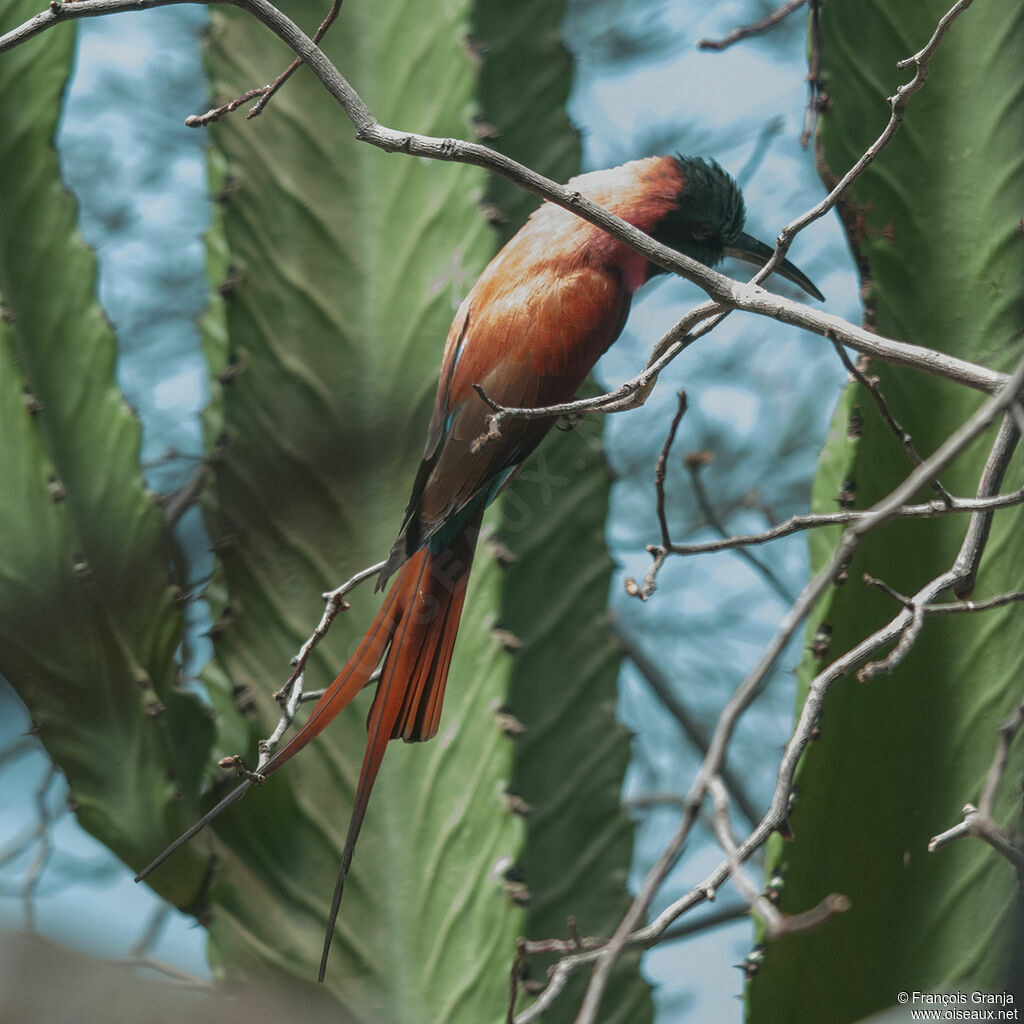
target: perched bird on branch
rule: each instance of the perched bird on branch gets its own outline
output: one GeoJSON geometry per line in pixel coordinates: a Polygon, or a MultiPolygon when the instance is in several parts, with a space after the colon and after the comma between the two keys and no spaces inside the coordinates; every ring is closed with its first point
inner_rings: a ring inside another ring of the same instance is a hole
{"type": "MultiPolygon", "coordinates": [[[[378,580],[378,590],[395,577],[379,612],[343,669],[315,706],[304,726],[262,769],[263,776],[276,771],[321,732],[366,685],[379,665],[379,681],[368,719],[368,739],[332,905],[319,976],[322,981],[346,875],[387,743],[397,737],[409,742],[428,740],[438,731],[444,693],[480,524],[486,507],[558,418],[505,418],[498,435],[481,444],[494,408],[541,408],[571,401],[600,356],[620,335],[635,291],[662,270],[599,228],[550,203],[544,203],[489,264],[459,308],[448,334],[424,453],[400,531],[378,580]]],[[[717,163],[698,158],[659,156],[580,176],[569,184],[591,200],[678,251],[712,268],[728,255],[763,266],[773,250],[744,232],[744,202],[737,184],[717,163]]],[[[139,881],[246,791],[252,782],[244,781],[139,875],[139,881]]],[[[787,260],[776,271],[816,298],[823,298],[811,281],[787,260]]]]}

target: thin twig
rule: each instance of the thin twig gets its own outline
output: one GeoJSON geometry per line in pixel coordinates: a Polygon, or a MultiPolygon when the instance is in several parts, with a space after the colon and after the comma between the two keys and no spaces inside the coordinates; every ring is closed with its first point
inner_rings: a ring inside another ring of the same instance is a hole
{"type": "Polygon", "coordinates": [[[808,99],[805,110],[804,124],[799,141],[801,148],[806,149],[812,136],[818,115],[823,105],[822,85],[820,71],[820,65],[822,48],[820,18],[821,0],[809,0],[809,51],[807,80],[808,86],[808,99]]]}
{"type": "Polygon", "coordinates": [[[654,480],[656,495],[656,508],[661,534],[661,545],[657,548],[648,548],[654,556],[654,562],[646,575],[642,586],[637,586],[633,580],[633,590],[627,580],[627,592],[635,593],[642,600],[646,600],[656,591],[656,577],[672,543],[666,513],[665,484],[668,458],[681,422],[687,408],[687,398],[685,390],[678,391],[678,404],[656,464],[654,480]]]}
{"type": "Polygon", "coordinates": [[[129,957],[138,958],[148,957],[162,930],[169,919],[172,907],[170,903],[162,903],[157,905],[147,920],[139,937],[129,951],[129,957]]]}
{"type": "MultiPolygon", "coordinates": [[[[965,592],[965,580],[969,580],[972,590],[982,554],[989,534],[992,512],[987,510],[973,513],[957,556],[948,572],[933,580],[929,588],[922,591],[920,596],[904,606],[905,625],[897,643],[885,658],[865,664],[858,673],[858,679],[863,682],[869,681],[880,672],[891,672],[903,659],[914,644],[923,627],[926,616],[926,607],[946,589],[953,589],[956,594],[965,592]]],[[[1003,422],[991,449],[978,486],[978,499],[988,498],[992,490],[998,488],[1019,436],[1011,419],[1004,415],[1003,422]]]]}
{"type": "MultiPolygon", "coordinates": [[[[516,1018],[516,1024],[538,1020],[559,994],[576,968],[595,965],[577,1024],[593,1024],[612,965],[626,949],[650,948],[683,913],[713,897],[730,873],[729,860],[724,861],[685,895],[673,902],[648,925],[636,928],[690,833],[712,778],[719,773],[734,727],[759,690],[765,678],[813,606],[849,561],[862,536],[893,516],[926,481],[939,473],[1012,403],[1024,382],[1024,363],[1022,359],[1002,392],[987,402],[886,496],[848,526],[827,564],[808,583],[758,661],[721,711],[704,763],[689,790],[683,820],[642,883],[641,888],[612,938],[601,949],[567,954],[554,966],[549,983],[533,1005],[516,1018]]],[[[819,723],[825,698],[832,686],[875,653],[898,639],[905,625],[902,612],[822,670],[811,682],[797,721],[781,761],[771,805],[759,824],[737,848],[735,858],[744,863],[775,832],[788,829],[788,809],[798,765],[819,723]]],[[[809,913],[815,916],[840,910],[841,906],[822,906],[809,913]]],[[[924,591],[911,599],[923,604],[924,591]]],[[[924,589],[934,589],[934,581],[924,589]]]]}
{"type": "Polygon", "coordinates": [[[980,601],[969,600],[932,604],[924,606],[924,612],[929,615],[957,614],[964,613],[984,612],[1010,604],[1024,602],[1024,591],[1014,591],[1005,593],[980,601]]]}
{"type": "Polygon", "coordinates": [[[968,803],[962,809],[963,821],[957,825],[931,839],[928,845],[929,852],[934,852],[965,836],[974,836],[988,843],[1014,865],[1020,878],[1024,879],[1024,843],[1021,836],[1000,827],[987,815],[979,813],[978,808],[968,803]]]}
{"type": "MultiPolygon", "coordinates": [[[[676,792],[654,791],[628,797],[623,802],[623,807],[629,811],[656,808],[669,808],[684,812],[686,808],[686,800],[684,796],[676,792]]],[[[713,819],[703,808],[699,817],[702,824],[713,834],[715,830],[713,819]]],[[[756,853],[751,857],[760,867],[764,866],[763,857],[756,853]]],[[[752,819],[749,823],[751,827],[755,826],[758,819],[752,819]]]]}
{"type": "MultiPolygon", "coordinates": [[[[957,598],[968,598],[974,589],[982,554],[986,546],[992,522],[993,514],[991,510],[984,510],[972,515],[970,527],[958,558],[957,566],[960,576],[954,589],[957,598]]],[[[980,499],[984,499],[997,495],[1021,435],[1012,415],[1006,415],[986,461],[976,496],[980,499]]]]}
{"type": "Polygon", "coordinates": [[[203,460],[185,485],[168,498],[163,515],[163,529],[168,533],[172,532],[181,518],[200,498],[210,476],[209,462],[203,460]]]}
{"type": "Polygon", "coordinates": [[[744,903],[736,903],[730,906],[724,906],[707,913],[696,919],[685,921],[666,930],[661,937],[660,944],[687,939],[704,932],[718,928],[749,916],[749,907],[744,903]]]}
{"type": "Polygon", "coordinates": [[[324,614],[313,633],[303,644],[293,661],[294,666],[292,674],[275,696],[283,707],[281,718],[271,735],[258,743],[259,759],[256,770],[249,770],[240,755],[229,755],[218,762],[221,768],[234,770],[243,781],[222,798],[219,803],[195,822],[135,877],[137,882],[142,880],[196,835],[213,819],[244,796],[253,785],[260,785],[264,780],[263,771],[271,757],[273,750],[292,721],[303,698],[305,666],[312,651],[326,633],[339,611],[348,606],[343,599],[344,594],[379,571],[383,563],[361,571],[337,588],[323,595],[326,603],[324,614]]]}
{"type": "Polygon", "coordinates": [[[934,852],[965,836],[975,836],[985,841],[1013,863],[1017,870],[1018,877],[1024,880],[1024,837],[997,824],[993,816],[996,796],[1008,766],[1010,751],[1015,738],[1024,723],[1024,700],[1017,707],[1011,717],[998,728],[999,736],[993,761],[985,779],[977,807],[969,803],[962,808],[963,821],[930,840],[928,850],[934,852]]]}
{"type": "MultiPolygon", "coordinates": [[[[202,127],[214,122],[224,116],[231,113],[250,100],[258,98],[257,103],[246,113],[246,119],[251,119],[259,115],[273,96],[302,64],[302,60],[296,57],[290,65],[269,84],[248,90],[231,102],[200,115],[192,115],[184,120],[187,127],[202,127]]],[[[319,43],[340,12],[343,0],[333,0],[330,10],[312,37],[313,43],[319,43]]]]}
{"type": "Polygon", "coordinates": [[[713,776],[708,787],[714,807],[715,834],[726,856],[729,872],[751,910],[763,922],[765,938],[772,940],[816,928],[833,916],[849,909],[851,904],[848,898],[840,894],[830,893],[814,907],[799,914],[783,914],[774,904],[752,881],[747,874],[732,832],[728,814],[728,796],[719,776],[713,776]]]}
{"type": "MultiPolygon", "coordinates": [[[[642,649],[623,629],[618,620],[613,618],[610,623],[613,632],[626,655],[640,673],[651,690],[676,721],[693,746],[702,756],[706,755],[710,743],[707,730],[677,697],[669,681],[642,649]]],[[[760,819],[761,814],[741,778],[724,765],[720,773],[725,785],[742,814],[753,825],[760,819]]]]}
{"type": "MultiPolygon", "coordinates": [[[[762,544],[806,530],[849,524],[863,518],[866,513],[862,510],[846,510],[833,513],[797,514],[769,529],[755,534],[737,535],[720,540],[689,544],[672,544],[668,553],[685,556],[718,552],[744,546],[762,544]]],[[[982,499],[953,497],[949,505],[939,500],[921,504],[905,505],[893,511],[893,518],[936,518],[952,513],[970,513],[982,510],[996,510],[1024,504],[1024,486],[1015,491],[982,499]]],[[[658,549],[650,545],[647,550],[654,556],[658,549]]]]}
{"type": "MultiPolygon", "coordinates": [[[[923,88],[929,76],[930,60],[955,20],[970,6],[973,0],[958,0],[939,21],[928,43],[913,56],[897,63],[897,68],[903,70],[913,66],[916,70],[911,81],[900,86],[889,99],[891,114],[888,122],[880,134],[822,201],[807,212],[785,226],[780,233],[774,254],[753,279],[755,283],[765,280],[784,260],[793,241],[798,233],[831,210],[846,193],[850,187],[889,144],[899,131],[910,99],[923,88]]],[[[865,351],[856,345],[852,345],[860,351],[865,351]]]]}
{"type": "Polygon", "coordinates": [[[930,581],[911,598],[907,599],[898,618],[899,630],[896,643],[883,658],[867,662],[857,673],[858,682],[867,683],[881,673],[891,673],[904,659],[918,639],[925,620],[925,607],[954,584],[958,576],[954,569],[950,569],[930,581]]]}
{"type": "Polygon", "coordinates": [[[536,418],[552,416],[577,417],[592,413],[606,414],[629,411],[642,405],[650,394],[662,370],[691,345],[718,325],[731,311],[718,302],[712,300],[693,308],[657,341],[643,371],[610,392],[587,399],[577,399],[558,406],[540,407],[504,407],[492,400],[480,386],[474,385],[476,392],[494,412],[487,418],[488,430],[477,442],[474,451],[501,436],[501,425],[505,418],[536,418]]]}
{"type": "Polygon", "coordinates": [[[338,587],[321,595],[325,602],[325,609],[319,622],[311,635],[305,640],[296,656],[292,659],[293,671],[280,689],[274,694],[274,698],[282,708],[282,715],[272,734],[259,744],[260,759],[256,771],[258,775],[269,760],[274,748],[292,722],[300,704],[304,702],[304,692],[305,670],[309,657],[326,634],[337,615],[349,607],[344,597],[360,584],[378,574],[385,563],[380,562],[357,573],[338,587]]]}
{"type": "Polygon", "coordinates": [[[35,798],[37,821],[33,836],[38,846],[36,855],[22,883],[22,900],[24,912],[25,930],[30,934],[36,932],[35,903],[41,878],[54,849],[51,831],[51,826],[55,816],[51,812],[47,803],[51,787],[57,779],[59,774],[56,764],[51,762],[42,781],[36,790],[35,798]]]}
{"type": "Polygon", "coordinates": [[[863,580],[867,585],[878,588],[906,608],[911,608],[913,604],[912,599],[896,590],[883,580],[874,577],[869,574],[863,574],[863,580]]]}
{"type": "Polygon", "coordinates": [[[687,398],[685,390],[679,390],[678,395],[678,406],[657,461],[655,470],[656,508],[661,531],[662,547],[667,550],[671,545],[671,539],[666,515],[665,486],[668,458],[682,419],[687,409],[687,398]]]}
{"type": "Polygon", "coordinates": [[[510,971],[509,987],[510,991],[508,1008],[506,1014],[506,1024],[514,1024],[515,1012],[515,1005],[517,1001],[520,973],[527,954],[524,943],[521,939],[517,946],[517,953],[510,971]]]}
{"type": "MultiPolygon", "coordinates": [[[[608,942],[593,956],[594,968],[575,1024],[591,1024],[595,1020],[611,971],[623,951],[629,946],[631,935],[645,915],[658,890],[677,860],[699,815],[699,804],[689,803],[675,832],[649,871],[632,903],[608,942]]],[[[705,892],[705,898],[713,898],[713,891],[705,892]]],[[[576,954],[580,960],[589,954],[576,954]]],[[[553,983],[558,972],[557,968],[552,977],[553,983]]],[[[515,1024],[521,1024],[522,1014],[515,1024]]],[[[558,966],[566,963],[565,958],[558,966]]]]}
{"type": "MultiPolygon", "coordinates": [[[[980,601],[969,600],[923,604],[920,611],[927,615],[940,615],[982,612],[1024,601],[1024,590],[1003,593],[980,601]]],[[[913,599],[902,594],[880,579],[865,574],[863,578],[865,583],[879,588],[907,608],[913,607],[913,599]]]]}
{"type": "Polygon", "coordinates": [[[996,752],[979,799],[979,809],[983,814],[992,815],[994,808],[995,797],[1006,771],[1011,747],[1014,739],[1024,723],[1024,701],[1020,702],[1010,718],[1000,726],[996,752]]]}
{"type": "Polygon", "coordinates": [[[265,85],[247,90],[231,101],[220,106],[209,110],[203,114],[192,114],[185,118],[184,124],[189,127],[204,127],[233,112],[246,103],[264,94],[269,87],[265,85]]]}
{"type": "Polygon", "coordinates": [[[749,25],[735,28],[724,37],[718,40],[707,38],[700,40],[697,45],[699,49],[720,51],[729,47],[739,41],[766,33],[780,23],[788,16],[806,4],[807,0],[788,0],[784,4],[757,22],[749,25]]]}
{"type": "MultiPolygon", "coordinates": [[[[723,539],[729,539],[729,534],[724,525],[719,519],[704,487],[701,471],[710,460],[705,457],[703,452],[686,458],[684,463],[689,474],[696,501],[708,525],[723,539]]],[[[792,604],[794,596],[785,584],[772,569],[744,546],[736,548],[736,554],[749,564],[765,581],[784,602],[792,604]]]]}
{"type": "MultiPolygon", "coordinates": [[[[646,546],[653,560],[640,585],[630,577],[626,582],[626,593],[645,601],[655,590],[657,574],[671,555],[711,554],[765,543],[793,535],[802,530],[847,524],[861,518],[864,513],[855,509],[826,513],[806,513],[795,515],[757,534],[747,534],[731,537],[719,526],[721,541],[707,541],[696,544],[665,544],[667,523],[662,522],[662,507],[659,506],[659,521],[662,526],[662,544],[646,546]]],[[[979,498],[955,498],[942,489],[942,500],[900,507],[892,514],[900,518],[933,518],[952,512],[990,512],[986,522],[991,524],[991,512],[1021,504],[1024,500],[1024,486],[1003,496],[996,493],[1008,466],[1019,434],[1012,433],[1014,424],[1007,422],[1001,427],[1004,432],[991,453],[982,478],[984,486],[978,489],[979,498]]],[[[978,566],[975,561],[973,571],[968,571],[961,586],[967,594],[973,588],[978,566]]],[[[985,545],[975,544],[974,550],[979,552],[985,545]]]]}
{"type": "Polygon", "coordinates": [[[745,902],[762,921],[766,935],[770,940],[781,934],[784,927],[782,914],[763,894],[746,873],[739,855],[729,820],[729,802],[727,790],[720,777],[716,774],[708,781],[708,791],[712,799],[714,832],[726,856],[731,876],[745,902]]]}
{"type": "Polygon", "coordinates": [[[147,955],[99,961],[113,966],[137,970],[142,969],[158,973],[173,982],[175,991],[190,991],[212,993],[216,988],[216,983],[193,974],[174,965],[147,955]]]}
{"type": "MultiPolygon", "coordinates": [[[[869,377],[851,361],[844,348],[839,342],[833,342],[835,349],[849,374],[869,392],[884,420],[904,449],[913,465],[920,465],[921,459],[913,443],[912,437],[894,417],[879,387],[878,377],[869,377]]],[[[951,496],[938,479],[929,482],[930,486],[948,506],[952,500],[951,496]]]]}

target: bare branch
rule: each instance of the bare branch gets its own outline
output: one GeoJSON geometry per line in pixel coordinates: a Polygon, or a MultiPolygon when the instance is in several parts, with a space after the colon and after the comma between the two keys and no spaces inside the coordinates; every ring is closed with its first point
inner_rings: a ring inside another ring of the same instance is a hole
{"type": "Polygon", "coordinates": [[[749,907],[743,903],[737,903],[731,906],[724,906],[703,915],[699,919],[685,921],[667,930],[661,937],[661,944],[673,941],[683,940],[703,932],[708,931],[747,917],[749,913],[749,907]]]}
{"type": "MultiPolygon", "coordinates": [[[[973,592],[982,555],[988,539],[992,521],[992,510],[983,510],[972,516],[970,527],[959,554],[956,567],[960,576],[953,590],[957,597],[966,598],[973,592]]],[[[987,459],[977,493],[979,499],[991,498],[998,492],[1021,435],[1012,415],[1007,415],[1004,419],[999,433],[987,459]]],[[[1016,406],[1016,402],[1011,408],[1011,413],[1016,406]]]]}
{"type": "Polygon", "coordinates": [[[272,735],[259,743],[260,758],[256,773],[261,772],[277,744],[293,720],[299,706],[305,699],[304,691],[305,669],[310,655],[326,634],[338,613],[350,607],[344,599],[345,595],[362,583],[378,574],[385,563],[381,562],[361,570],[340,586],[321,595],[325,602],[325,609],[320,621],[312,633],[302,645],[296,656],[292,659],[293,671],[280,690],[274,694],[275,699],[282,708],[282,715],[272,735]]]}
{"type": "MultiPolygon", "coordinates": [[[[842,567],[846,566],[862,536],[894,515],[922,485],[939,473],[1013,402],[1024,381],[1024,363],[1022,359],[1002,392],[987,402],[886,496],[849,525],[828,563],[807,584],[755,666],[724,707],[711,740],[707,756],[686,797],[684,819],[644,881],[632,905],[609,942],[597,950],[566,954],[554,968],[549,985],[530,1009],[516,1018],[516,1024],[537,1020],[564,987],[574,969],[595,964],[577,1024],[593,1024],[612,965],[625,949],[646,948],[657,943],[669,928],[687,910],[713,897],[732,872],[728,859],[643,928],[637,926],[687,838],[712,781],[723,765],[728,742],[740,717],[753,700],[768,673],[802,621],[842,567]]],[[[904,630],[904,608],[895,618],[827,666],[811,681],[799,717],[782,758],[770,807],[756,828],[736,848],[732,860],[742,864],[776,831],[788,831],[788,808],[798,765],[820,719],[824,700],[831,686],[879,650],[896,641],[904,630]]],[[[809,923],[844,909],[843,897],[829,897],[810,913],[809,923]]],[[[934,591],[948,574],[943,574],[910,600],[923,605],[928,591],[934,591]]]]}
{"type": "Polygon", "coordinates": [[[756,23],[735,28],[726,36],[717,40],[706,38],[699,41],[697,45],[700,49],[721,51],[729,47],[739,41],[766,33],[780,23],[792,13],[804,6],[808,0],[788,0],[784,4],[756,23]]]}
{"type": "Polygon", "coordinates": [[[51,826],[56,816],[50,810],[48,803],[50,789],[59,776],[57,766],[51,762],[43,780],[36,790],[35,799],[37,814],[37,822],[34,832],[34,840],[37,845],[37,852],[23,882],[21,895],[24,912],[25,930],[30,933],[36,932],[35,902],[41,878],[54,849],[51,826]]]}
{"type": "MultiPolygon", "coordinates": [[[[654,694],[673,717],[696,750],[704,757],[707,753],[709,742],[707,730],[677,698],[669,681],[642,649],[627,635],[617,620],[613,619],[611,623],[612,630],[627,656],[643,677],[654,694]]],[[[731,771],[727,766],[723,766],[720,775],[744,817],[752,824],[758,821],[761,815],[741,778],[731,771]]]]}
{"type": "Polygon", "coordinates": [[[662,547],[667,550],[671,544],[670,534],[666,516],[665,503],[665,481],[667,473],[667,461],[679,427],[687,408],[687,398],[685,390],[680,390],[678,394],[678,406],[656,464],[655,474],[656,508],[661,531],[662,547]]]}
{"type": "MultiPolygon", "coordinates": [[[[704,457],[705,453],[696,453],[687,456],[684,463],[689,474],[695,497],[708,525],[725,540],[729,540],[729,534],[724,525],[719,519],[704,487],[701,472],[710,460],[704,457]]],[[[764,563],[744,546],[735,549],[738,555],[746,561],[765,581],[784,602],[792,603],[794,596],[785,584],[768,565],[764,563]]]]}
{"type": "MultiPolygon", "coordinates": [[[[939,21],[928,44],[911,57],[897,63],[897,67],[902,70],[913,66],[917,69],[911,81],[899,87],[895,95],[889,98],[891,117],[882,132],[821,202],[783,228],[779,235],[775,252],[772,258],[754,277],[754,282],[764,281],[785,258],[794,239],[799,232],[831,210],[866,169],[889,144],[900,128],[910,99],[924,86],[929,74],[930,60],[954,21],[969,7],[973,0],[958,0],[939,21]]],[[[856,344],[851,346],[863,352],[856,344]]]]}
{"type": "MultiPolygon", "coordinates": [[[[962,601],[921,604],[920,609],[925,615],[937,615],[982,612],[1024,601],[1024,590],[1004,593],[981,601],[962,601]]],[[[863,578],[866,583],[879,588],[907,608],[914,607],[914,599],[900,593],[881,580],[865,574],[863,578]]]]}
{"type": "Polygon", "coordinates": [[[820,73],[821,51],[822,51],[820,18],[821,0],[809,0],[809,41],[808,72],[806,78],[808,85],[808,101],[805,109],[804,124],[799,141],[802,148],[807,149],[813,132],[820,105],[822,85],[820,73]]]}
{"type": "MultiPolygon", "coordinates": [[[[533,193],[560,206],[603,229],[659,267],[695,282],[715,300],[694,309],[680,324],[690,324],[663,337],[645,371],[608,396],[541,409],[506,409],[504,415],[530,417],[601,411],[630,407],[656,379],[660,369],[686,347],[685,333],[700,321],[737,308],[794,325],[892,364],[918,369],[994,395],[1006,380],[1005,375],[935,351],[878,336],[836,317],[764,291],[759,285],[778,265],[798,232],[829,210],[896,133],[908,99],[922,86],[927,75],[927,62],[951,22],[971,1],[960,0],[942,20],[931,43],[910,61],[919,67],[913,81],[900,89],[893,101],[893,117],[883,133],[824,201],[783,229],[775,255],[749,284],[740,284],[663,245],[568,187],[559,185],[502,154],[481,145],[450,138],[436,138],[388,128],[379,123],[361,98],[312,40],[268,0],[198,0],[205,3],[229,2],[249,12],[283,40],[308,66],[345,111],[356,130],[356,138],[390,152],[399,152],[431,159],[472,164],[498,173],[533,193]]],[[[24,42],[62,21],[156,7],[190,0],[77,0],[73,3],[55,2],[50,7],[0,38],[0,53],[24,42]]]]}
{"type": "Polygon", "coordinates": [[[938,596],[953,585],[958,577],[952,568],[932,580],[912,598],[906,599],[899,617],[899,632],[897,642],[885,657],[879,660],[869,662],[860,669],[857,675],[858,681],[865,683],[870,681],[877,675],[883,672],[889,673],[902,661],[918,639],[925,620],[924,608],[938,596]]]}
{"type": "MultiPolygon", "coordinates": [[[[202,114],[194,114],[186,117],[184,122],[187,127],[203,127],[213,123],[230,114],[249,101],[266,95],[270,85],[265,85],[247,90],[229,102],[209,110],[202,114]]],[[[302,61],[295,61],[292,66],[299,66],[302,61]]]]}
{"type": "MultiPolygon", "coordinates": [[[[734,283],[731,305],[734,309],[759,314],[809,331],[832,341],[837,341],[888,364],[915,369],[990,394],[995,394],[1006,380],[1006,376],[937,351],[888,339],[848,323],[840,318],[756,287],[734,283]]],[[[645,369],[612,391],[590,398],[543,407],[505,407],[488,400],[495,413],[489,418],[495,432],[500,431],[501,420],[508,418],[537,418],[598,413],[605,414],[628,411],[642,404],[662,370],[696,339],[697,334],[687,334],[684,329],[687,322],[713,315],[722,317],[722,303],[710,302],[694,308],[688,316],[659,340],[645,369]]],[[[704,287],[706,282],[694,281],[704,287]]]]}
{"type": "MultiPolygon", "coordinates": [[[[920,465],[921,459],[913,443],[912,437],[898,422],[892,414],[884,397],[880,392],[878,377],[869,377],[850,360],[841,344],[834,342],[834,346],[840,358],[851,377],[868,390],[886,423],[902,445],[913,465],[920,465]]],[[[952,502],[951,497],[938,479],[930,481],[931,487],[948,506],[952,502]]]]}
{"type": "Polygon", "coordinates": [[[762,921],[767,938],[774,938],[782,934],[784,928],[783,915],[763,894],[746,873],[741,860],[729,820],[729,803],[727,791],[719,776],[715,775],[708,781],[708,790],[712,798],[714,831],[720,845],[725,853],[730,873],[743,898],[750,908],[762,921]]]}
{"type": "Polygon", "coordinates": [[[867,574],[863,574],[863,581],[868,585],[880,589],[889,596],[898,602],[906,608],[912,608],[913,602],[911,598],[897,591],[884,581],[867,574]]]}
{"type": "MultiPolygon", "coordinates": [[[[632,944],[632,933],[647,914],[650,905],[683,848],[699,813],[700,804],[689,801],[679,826],[644,880],[639,891],[610,939],[595,956],[594,968],[575,1024],[593,1024],[611,972],[621,953],[632,944]]],[[[571,961],[563,959],[556,968],[557,975],[558,969],[571,961]]],[[[704,898],[713,898],[713,892],[709,889],[704,898]]],[[[518,1017],[515,1024],[524,1024],[518,1017]]]]}
{"type": "Polygon", "coordinates": [[[962,808],[963,822],[932,838],[928,847],[930,853],[966,836],[974,836],[982,839],[1003,855],[1015,866],[1019,877],[1024,883],[1024,837],[997,824],[993,818],[995,799],[1006,770],[1013,741],[1024,723],[1024,701],[1022,701],[1009,719],[1000,726],[996,752],[981,792],[978,806],[968,803],[962,808]]]}
{"type": "Polygon", "coordinates": [[[139,937],[128,952],[131,957],[147,957],[167,922],[172,908],[169,903],[162,903],[157,905],[147,920],[139,937]]]}
{"type": "MultiPolygon", "coordinates": [[[[991,524],[991,511],[985,510],[973,514],[957,557],[949,571],[936,578],[912,600],[903,606],[905,623],[898,642],[883,660],[866,664],[857,675],[862,682],[870,681],[880,671],[889,672],[900,663],[915,642],[924,624],[927,606],[947,588],[961,594],[965,589],[965,580],[969,580],[972,589],[991,524]]],[[[1004,416],[1002,425],[990,452],[978,488],[978,499],[985,499],[993,489],[997,489],[1019,437],[1010,416],[1004,416]]]]}
{"type": "MultiPolygon", "coordinates": [[[[721,540],[689,544],[672,544],[668,553],[684,556],[719,552],[743,546],[762,544],[806,530],[852,523],[866,516],[865,510],[845,510],[836,513],[798,514],[777,525],[759,533],[733,536],[721,540]]],[[[893,518],[936,518],[952,513],[973,512],[1006,508],[1024,503],[1024,486],[1012,492],[987,498],[951,498],[951,504],[938,500],[927,503],[901,506],[893,512],[893,518]]],[[[659,549],[650,545],[647,550],[654,556],[659,549]]]]}
{"type": "Polygon", "coordinates": [[[1014,739],[1024,723],[1024,701],[1022,701],[1009,719],[1000,726],[996,753],[986,779],[979,801],[979,812],[991,816],[994,808],[995,797],[1006,771],[1010,750],[1014,739]]]}
{"type": "Polygon", "coordinates": [[[655,592],[657,574],[671,546],[671,539],[666,512],[665,481],[667,473],[667,461],[679,427],[687,407],[687,398],[685,390],[679,390],[678,395],[678,405],[656,464],[654,481],[656,494],[656,508],[661,534],[661,546],[648,548],[654,557],[654,562],[645,576],[643,584],[639,585],[631,578],[626,578],[626,592],[645,601],[655,592]]]}
{"type": "Polygon", "coordinates": [[[829,894],[814,908],[797,915],[787,915],[779,911],[771,901],[750,879],[743,868],[738,848],[733,837],[728,816],[728,796],[718,776],[710,779],[709,788],[715,810],[714,815],[716,837],[726,854],[729,871],[751,909],[763,922],[766,938],[770,940],[812,929],[823,923],[835,914],[844,912],[850,908],[849,898],[839,894],[829,894]]]}
{"type": "Polygon", "coordinates": [[[929,615],[935,615],[965,613],[982,612],[987,611],[1013,603],[1019,603],[1024,601],[1024,591],[1015,591],[1005,593],[980,601],[969,600],[953,602],[932,604],[924,606],[924,612],[929,615]]]}
{"type": "Polygon", "coordinates": [[[1021,836],[1000,827],[987,815],[980,813],[975,805],[967,804],[963,807],[964,818],[961,823],[931,839],[928,846],[929,852],[934,852],[966,836],[974,836],[981,839],[993,847],[1014,865],[1020,878],[1024,879],[1024,843],[1021,836]]]}
{"type": "MultiPolygon", "coordinates": [[[[249,90],[229,103],[200,115],[193,115],[185,119],[185,124],[190,127],[202,127],[214,122],[250,100],[257,99],[256,103],[246,114],[247,120],[259,116],[273,96],[302,64],[302,60],[297,58],[269,84],[249,90]]],[[[313,43],[319,43],[340,12],[343,0],[333,0],[330,10],[312,37],[313,43]]]]}

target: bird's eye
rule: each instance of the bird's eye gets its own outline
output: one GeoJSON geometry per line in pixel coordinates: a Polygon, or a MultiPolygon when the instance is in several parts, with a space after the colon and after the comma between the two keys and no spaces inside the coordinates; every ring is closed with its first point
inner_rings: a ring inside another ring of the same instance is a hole
{"type": "Polygon", "coordinates": [[[706,241],[712,237],[714,229],[711,223],[707,222],[699,222],[692,227],[692,235],[695,241],[706,241]]]}

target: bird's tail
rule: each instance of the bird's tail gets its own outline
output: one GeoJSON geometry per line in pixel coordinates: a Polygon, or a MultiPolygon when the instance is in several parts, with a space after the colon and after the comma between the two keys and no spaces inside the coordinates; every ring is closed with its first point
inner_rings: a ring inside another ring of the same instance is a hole
{"type": "Polygon", "coordinates": [[[380,610],[353,655],[318,701],[302,729],[266,763],[262,774],[271,775],[315,738],[365,687],[383,658],[377,692],[368,716],[368,744],[352,817],[363,811],[387,741],[399,737],[408,742],[426,741],[437,733],[449,665],[457,633],[476,542],[480,515],[465,524],[445,550],[420,549],[402,566],[380,610]]]}
{"type": "Polygon", "coordinates": [[[303,728],[268,763],[263,773],[275,771],[321,732],[367,683],[383,656],[379,681],[367,722],[368,738],[329,917],[319,975],[322,982],[345,880],[376,778],[389,740],[400,737],[407,742],[426,741],[437,733],[447,677],[466,592],[480,518],[475,514],[444,550],[421,549],[402,566],[382,606],[356,651],[314,708],[303,728]]]}
{"type": "MultiPolygon", "coordinates": [[[[365,687],[383,658],[377,691],[367,719],[368,738],[332,904],[319,975],[322,980],[348,868],[388,740],[400,737],[408,742],[427,740],[437,733],[448,671],[462,610],[483,508],[473,513],[444,548],[425,546],[401,566],[378,614],[343,669],[321,697],[303,726],[265,765],[261,774],[271,775],[315,738],[365,687]]],[[[247,791],[252,783],[244,781],[135,878],[139,881],[247,791]]]]}

